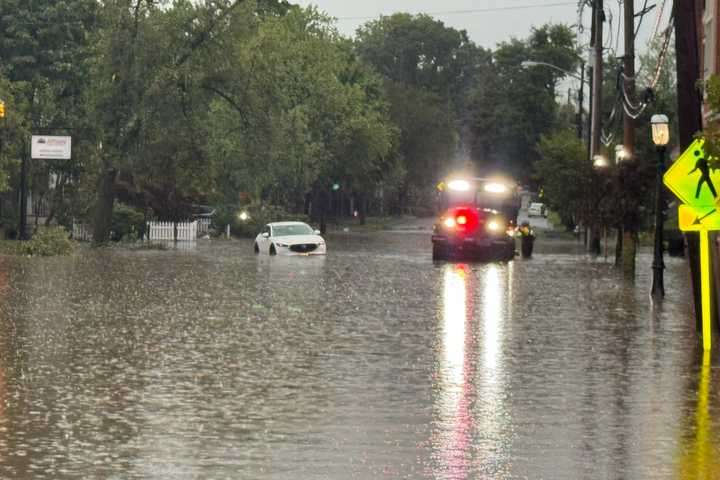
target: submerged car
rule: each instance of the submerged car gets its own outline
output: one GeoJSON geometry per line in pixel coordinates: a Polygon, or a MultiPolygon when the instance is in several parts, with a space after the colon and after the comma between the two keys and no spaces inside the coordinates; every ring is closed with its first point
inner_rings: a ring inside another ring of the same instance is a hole
{"type": "Polygon", "coordinates": [[[313,229],[305,223],[301,222],[274,222],[264,226],[261,232],[257,236],[254,243],[254,249],[255,253],[263,253],[271,255],[324,255],[326,252],[326,244],[319,231],[313,229]]]}

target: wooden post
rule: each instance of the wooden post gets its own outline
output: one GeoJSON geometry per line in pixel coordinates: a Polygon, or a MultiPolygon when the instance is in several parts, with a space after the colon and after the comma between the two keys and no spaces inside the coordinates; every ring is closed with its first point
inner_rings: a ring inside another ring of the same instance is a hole
{"type": "MultiPolygon", "coordinates": [[[[676,49],[679,145],[681,151],[687,149],[694,139],[694,135],[702,129],[702,97],[696,85],[700,78],[699,43],[697,24],[697,6],[695,0],[685,0],[673,2],[675,25],[675,43],[676,49]]],[[[698,233],[694,232],[685,233],[688,249],[688,258],[691,270],[696,317],[696,326],[698,333],[702,333],[702,309],[700,267],[700,238],[698,233]]]]}

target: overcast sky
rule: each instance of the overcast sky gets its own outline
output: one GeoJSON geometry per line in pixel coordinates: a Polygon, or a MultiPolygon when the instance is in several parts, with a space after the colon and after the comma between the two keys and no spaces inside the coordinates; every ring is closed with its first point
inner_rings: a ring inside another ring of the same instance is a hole
{"type": "MultiPolygon", "coordinates": [[[[533,26],[538,26],[550,22],[578,25],[578,0],[361,0],[290,0],[303,6],[313,4],[337,19],[337,25],[340,32],[347,36],[352,36],[359,25],[382,14],[387,15],[401,11],[413,13],[428,13],[444,22],[447,26],[466,30],[474,43],[487,48],[495,48],[496,44],[514,37],[523,38],[527,36],[533,26]]],[[[605,1],[608,20],[606,27],[608,33],[612,28],[613,34],[605,37],[609,46],[615,46],[623,39],[617,35],[618,22],[622,17],[617,1],[605,1]]],[[[638,50],[642,51],[649,35],[654,30],[658,14],[657,9],[647,15],[641,27],[637,45],[638,50]]],[[[589,36],[589,9],[587,9],[583,21],[586,28],[586,37],[589,36]]],[[[669,7],[666,7],[661,23],[661,29],[666,26],[669,7]]],[[[636,1],[636,10],[640,10],[643,2],[636,1]]]]}

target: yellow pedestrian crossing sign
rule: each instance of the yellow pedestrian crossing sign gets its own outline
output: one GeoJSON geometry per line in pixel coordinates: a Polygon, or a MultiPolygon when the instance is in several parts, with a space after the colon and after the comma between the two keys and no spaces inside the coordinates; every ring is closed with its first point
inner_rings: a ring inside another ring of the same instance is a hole
{"type": "Polygon", "coordinates": [[[718,192],[720,185],[720,170],[711,167],[703,149],[704,140],[697,139],[690,146],[673,164],[664,175],[664,184],[685,204],[697,207],[710,206],[714,207],[720,199],[718,192]]]}
{"type": "Polygon", "coordinates": [[[700,247],[702,326],[703,349],[708,352],[711,348],[711,322],[712,318],[711,299],[711,285],[710,250],[709,231],[720,230],[720,222],[718,189],[720,185],[720,172],[712,167],[704,151],[704,141],[699,139],[694,141],[684,153],[679,157],[665,174],[663,179],[665,184],[684,204],[679,206],[678,211],[679,226],[682,231],[699,231],[700,247]]]}

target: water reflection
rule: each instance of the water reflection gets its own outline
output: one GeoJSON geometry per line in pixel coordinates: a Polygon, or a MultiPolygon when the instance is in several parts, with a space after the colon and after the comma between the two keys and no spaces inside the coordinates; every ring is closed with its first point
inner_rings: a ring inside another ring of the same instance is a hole
{"type": "Polygon", "coordinates": [[[450,478],[468,478],[470,458],[470,431],[472,427],[472,417],[469,409],[471,382],[474,368],[471,357],[472,349],[472,280],[471,271],[466,264],[446,265],[444,273],[442,333],[442,360],[439,366],[439,384],[437,389],[439,408],[438,415],[439,445],[438,443],[440,469],[450,478]]]}
{"type": "Polygon", "coordinates": [[[505,399],[507,384],[504,371],[506,340],[506,321],[510,302],[509,289],[512,284],[512,264],[505,265],[489,264],[482,273],[482,282],[481,301],[483,306],[481,319],[482,325],[483,350],[481,361],[480,374],[477,379],[477,402],[473,415],[477,423],[476,428],[482,439],[479,443],[479,467],[486,474],[497,476],[506,473],[507,466],[505,460],[509,446],[511,432],[506,424],[508,417],[505,399]]]}
{"type": "Polygon", "coordinates": [[[462,479],[473,478],[477,470],[493,475],[505,470],[502,459],[508,439],[504,423],[505,413],[504,398],[506,385],[503,379],[503,340],[511,274],[510,267],[493,264],[477,266],[475,271],[465,264],[446,265],[443,275],[442,318],[441,326],[442,350],[438,366],[436,439],[435,445],[438,475],[442,478],[462,479]],[[476,315],[475,303],[480,307],[476,315]]]}
{"type": "Polygon", "coordinates": [[[720,439],[717,431],[712,428],[717,426],[717,422],[713,422],[713,411],[710,404],[711,370],[710,351],[705,351],[699,373],[696,406],[693,418],[692,432],[685,440],[678,478],[685,480],[708,480],[720,478],[720,439]]]}

